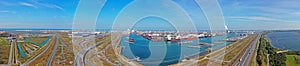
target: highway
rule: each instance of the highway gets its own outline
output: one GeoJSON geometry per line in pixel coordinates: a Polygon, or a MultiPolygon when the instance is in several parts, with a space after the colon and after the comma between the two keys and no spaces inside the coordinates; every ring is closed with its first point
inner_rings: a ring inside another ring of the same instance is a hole
{"type": "Polygon", "coordinates": [[[259,39],[260,39],[261,35],[260,33],[255,39],[255,40],[251,42],[251,44],[246,50],[241,59],[236,65],[237,66],[249,66],[250,63],[253,56],[253,53],[256,51],[254,51],[256,48],[256,44],[259,39]]]}
{"type": "Polygon", "coordinates": [[[12,56],[14,45],[11,38],[9,40],[11,46],[10,49],[10,54],[8,64],[10,66],[12,62],[12,56]]]}
{"type": "Polygon", "coordinates": [[[74,66],[84,66],[84,64],[85,58],[84,58],[87,52],[92,49],[100,45],[105,41],[108,40],[107,38],[106,40],[102,40],[104,41],[99,42],[96,44],[94,44],[94,45],[82,50],[78,53],[77,54],[75,57],[75,59],[74,62],[75,60],[74,66]]]}
{"type": "Polygon", "coordinates": [[[54,49],[53,49],[50,57],[48,61],[47,66],[51,66],[53,59],[54,55],[55,57],[56,50],[59,44],[59,34],[56,34],[56,43],[54,49]]]}
{"type": "MultiPolygon", "coordinates": [[[[256,59],[259,46],[256,46],[256,52],[255,50],[254,54],[255,52],[254,57],[253,63],[254,62],[253,66],[256,66],[256,62],[257,64],[256,59]]],[[[261,39],[261,34],[259,36],[261,39]]]]}

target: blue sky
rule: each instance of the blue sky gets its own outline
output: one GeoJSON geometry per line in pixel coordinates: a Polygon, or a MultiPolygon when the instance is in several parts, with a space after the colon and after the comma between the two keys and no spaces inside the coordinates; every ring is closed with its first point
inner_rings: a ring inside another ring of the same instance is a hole
{"type": "MultiPolygon", "coordinates": [[[[298,4],[300,1],[298,0],[244,0],[217,0],[220,6],[225,19],[225,22],[229,29],[266,29],[270,30],[277,29],[300,29],[300,7],[298,4]]],[[[0,0],[0,28],[72,28],[73,21],[77,6],[80,1],[78,0],[0,0]]],[[[143,7],[152,8],[156,8],[169,7],[170,9],[169,10],[175,9],[178,7],[170,7],[172,5],[178,5],[191,19],[195,25],[199,29],[209,29],[208,24],[205,15],[202,11],[200,6],[193,0],[170,0],[174,3],[166,3],[170,1],[162,0],[140,0],[136,1],[132,0],[107,0],[102,10],[99,15],[96,26],[98,28],[111,28],[112,25],[117,15],[134,2],[139,2],[140,7],[133,7],[133,10],[138,14],[131,14],[127,16],[139,15],[139,12],[142,11],[154,13],[159,13],[161,9],[145,10],[139,10],[143,7]],[[156,3],[155,5],[151,5],[151,3],[156,3]],[[156,2],[149,2],[151,1],[158,1],[156,2]]],[[[148,22],[146,23],[138,23],[138,24],[147,26],[151,27],[152,25],[159,26],[163,25],[155,25],[159,23],[161,19],[151,19],[151,21],[145,21],[141,20],[141,22],[148,22]],[[152,24],[151,26],[148,24],[152,24]],[[151,23],[149,22],[154,21],[151,23]]],[[[124,22],[126,26],[126,19],[123,19],[124,22]]],[[[163,24],[169,25],[171,24],[165,23],[160,23],[163,24]]],[[[178,21],[182,20],[179,17],[177,20],[178,21]]],[[[182,24],[186,24],[183,21],[182,24]]],[[[167,13],[163,15],[168,15],[167,13]]]]}

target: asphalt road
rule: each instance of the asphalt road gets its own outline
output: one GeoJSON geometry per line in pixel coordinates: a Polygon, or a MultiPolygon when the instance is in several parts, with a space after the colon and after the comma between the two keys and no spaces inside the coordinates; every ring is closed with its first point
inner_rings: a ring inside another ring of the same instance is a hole
{"type": "Polygon", "coordinates": [[[257,41],[258,41],[261,36],[261,34],[260,34],[255,38],[256,39],[252,41],[250,46],[246,49],[246,51],[243,55],[241,59],[241,61],[240,61],[235,65],[238,66],[249,66],[250,63],[253,56],[254,51],[255,53],[254,49],[255,51],[257,41]]]}
{"type": "Polygon", "coordinates": [[[10,54],[8,64],[10,66],[12,62],[12,56],[14,45],[11,38],[10,40],[9,38],[10,46],[11,44],[10,50],[10,54]]]}
{"type": "Polygon", "coordinates": [[[52,51],[51,55],[47,64],[47,66],[51,66],[53,59],[54,55],[55,57],[56,50],[59,44],[59,36],[60,35],[56,34],[56,43],[54,49],[52,51]]]}
{"type": "Polygon", "coordinates": [[[107,40],[106,38],[106,40],[99,42],[96,44],[94,44],[94,45],[80,51],[76,56],[74,62],[75,60],[74,66],[84,66],[84,64],[85,58],[84,58],[87,52],[93,48],[97,47],[98,46],[103,43],[103,42],[107,40]]]}

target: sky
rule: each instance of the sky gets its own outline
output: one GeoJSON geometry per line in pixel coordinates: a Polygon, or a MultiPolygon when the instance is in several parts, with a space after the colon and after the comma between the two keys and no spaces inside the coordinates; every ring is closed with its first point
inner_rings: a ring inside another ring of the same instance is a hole
{"type": "MultiPolygon", "coordinates": [[[[106,3],[104,5],[101,9],[97,14],[98,16],[95,24],[95,28],[105,29],[106,28],[112,28],[115,22],[121,23],[120,27],[130,25],[129,23],[135,19],[133,18],[140,19],[133,25],[144,27],[157,27],[168,28],[173,24],[167,22],[174,21],[182,21],[177,24],[184,25],[188,25],[190,20],[197,29],[209,29],[209,22],[206,15],[211,13],[205,13],[202,6],[198,5],[197,1],[193,0],[105,0],[99,0],[94,2],[102,1],[106,3]],[[148,17],[144,18],[140,17],[145,14],[152,14],[150,18],[148,17]],[[165,20],[165,18],[169,19],[171,20],[165,20]],[[140,16],[137,18],[135,17],[140,16]]],[[[299,0],[250,0],[217,0],[218,5],[214,6],[219,6],[225,21],[225,25],[230,29],[237,30],[283,30],[300,29],[300,11],[299,0]]],[[[78,16],[76,16],[77,8],[81,1],[77,0],[0,0],[0,28],[72,28],[73,26],[74,18],[78,16]]],[[[85,11],[98,11],[87,6],[85,11]]],[[[98,6],[100,4],[92,4],[91,7],[98,6]]],[[[82,20],[89,19],[83,17],[82,20]]],[[[92,2],[85,2],[88,3],[94,3],[92,2]]]]}

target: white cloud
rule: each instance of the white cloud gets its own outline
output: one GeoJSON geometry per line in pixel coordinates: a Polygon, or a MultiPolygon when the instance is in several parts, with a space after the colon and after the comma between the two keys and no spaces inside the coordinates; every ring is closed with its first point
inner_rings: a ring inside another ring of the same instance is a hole
{"type": "Polygon", "coordinates": [[[44,4],[42,5],[49,8],[53,8],[58,9],[63,11],[65,10],[61,7],[57,5],[51,4],[44,4]]]}
{"type": "Polygon", "coordinates": [[[260,21],[264,21],[275,22],[298,22],[296,21],[286,20],[274,18],[267,17],[257,16],[231,16],[233,17],[229,17],[227,18],[235,19],[248,20],[260,21]]]}
{"type": "Polygon", "coordinates": [[[9,12],[11,11],[4,10],[2,11],[0,11],[1,12],[9,12]]]}
{"type": "Polygon", "coordinates": [[[298,0],[280,0],[276,1],[272,1],[272,3],[269,3],[273,5],[272,7],[283,8],[288,8],[295,9],[299,9],[300,7],[299,8],[299,3],[300,1],[298,0]]]}
{"type": "Polygon", "coordinates": [[[290,14],[298,16],[300,16],[300,12],[294,12],[290,13],[290,14]]]}
{"type": "Polygon", "coordinates": [[[0,0],[0,5],[7,6],[20,6],[18,5],[25,6],[34,8],[38,9],[36,8],[43,8],[41,7],[50,8],[57,9],[62,11],[66,10],[65,9],[58,5],[49,3],[42,3],[36,0],[24,1],[20,2],[22,1],[17,1],[13,3],[11,2],[2,1],[0,0]]]}
{"type": "Polygon", "coordinates": [[[254,16],[234,16],[232,17],[228,17],[230,18],[237,19],[241,19],[252,20],[256,20],[269,21],[278,20],[276,19],[264,17],[254,16]]]}
{"type": "Polygon", "coordinates": [[[39,1],[32,0],[31,2],[37,5],[44,7],[58,9],[64,11],[64,8],[63,8],[59,6],[54,4],[43,3],[37,2],[39,1]]]}
{"type": "Polygon", "coordinates": [[[16,14],[16,12],[14,11],[4,10],[0,10],[0,13],[9,13],[16,14]]]}
{"type": "Polygon", "coordinates": [[[39,8],[38,7],[32,4],[23,2],[20,2],[20,5],[31,7],[35,8],[39,8]]]}
{"type": "MultiPolygon", "coordinates": [[[[255,6],[251,5],[249,6],[248,4],[247,8],[252,8],[253,11],[257,11],[265,14],[260,14],[258,15],[273,17],[281,18],[284,17],[289,18],[293,18],[299,16],[300,16],[300,12],[299,8],[300,10],[299,4],[300,0],[288,0],[290,1],[283,0],[280,0],[276,1],[272,1],[268,2],[268,5],[266,6],[255,6]],[[272,14],[271,16],[269,15],[272,14]]],[[[261,4],[265,4],[267,3],[263,3],[261,4]]]]}
{"type": "Polygon", "coordinates": [[[55,5],[55,8],[57,8],[61,10],[65,10],[63,8],[57,5],[55,5]]]}

